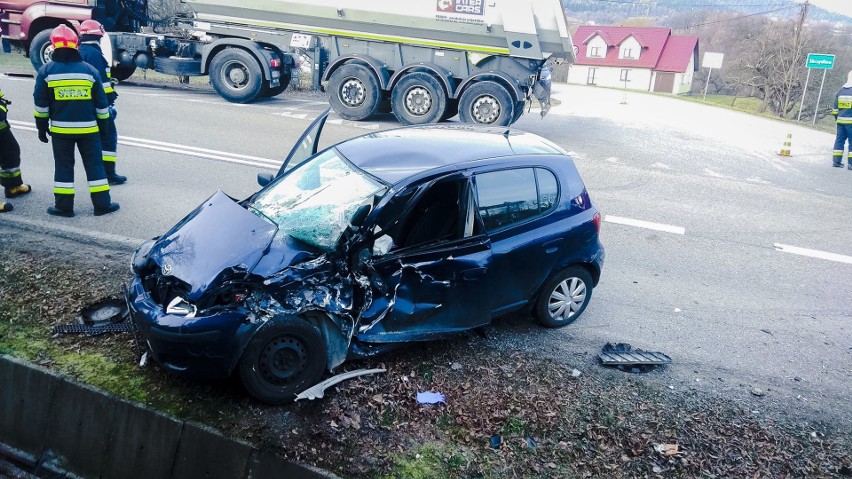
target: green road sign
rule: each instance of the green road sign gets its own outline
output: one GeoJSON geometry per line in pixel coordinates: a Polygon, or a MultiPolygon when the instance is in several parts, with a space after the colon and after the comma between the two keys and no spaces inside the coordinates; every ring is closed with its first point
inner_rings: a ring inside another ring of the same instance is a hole
{"type": "Polygon", "coordinates": [[[834,64],[835,55],[829,54],[821,54],[811,53],[807,55],[807,60],[806,64],[807,68],[824,69],[832,69],[834,64]]]}

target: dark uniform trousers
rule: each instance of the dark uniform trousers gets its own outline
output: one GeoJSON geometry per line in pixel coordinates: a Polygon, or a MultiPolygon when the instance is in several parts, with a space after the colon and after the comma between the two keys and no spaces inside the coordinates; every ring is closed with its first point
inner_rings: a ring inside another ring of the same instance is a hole
{"type": "Polygon", "coordinates": [[[101,138],[103,154],[103,161],[115,164],[117,152],[117,142],[118,136],[115,122],[116,116],[116,109],[111,105],[109,109],[110,115],[109,119],[101,122],[103,126],[103,131],[101,131],[101,138]]]}
{"type": "Polygon", "coordinates": [[[55,163],[54,191],[57,208],[69,210],[73,209],[74,199],[74,181],[75,147],[79,150],[87,177],[92,203],[95,208],[106,208],[111,202],[109,187],[102,159],[102,150],[101,141],[98,133],[74,135],[66,135],[53,133],[52,138],[52,145],[55,163]]]}
{"type": "Polygon", "coordinates": [[[23,184],[20,168],[20,147],[7,123],[0,123],[0,186],[8,189],[19,186],[23,184]]]}

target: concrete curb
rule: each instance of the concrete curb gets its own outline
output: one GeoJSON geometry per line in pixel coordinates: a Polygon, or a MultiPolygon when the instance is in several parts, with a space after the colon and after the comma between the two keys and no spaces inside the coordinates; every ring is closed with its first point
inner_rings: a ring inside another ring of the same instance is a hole
{"type": "Polygon", "coordinates": [[[258,450],[248,443],[231,439],[207,427],[169,417],[143,406],[118,398],[45,369],[5,355],[0,355],[0,455],[7,455],[18,461],[67,477],[117,479],[132,477],[136,479],[153,479],[202,477],[212,479],[260,479],[277,477],[320,478],[337,478],[332,473],[290,462],[273,454],[258,450]]]}

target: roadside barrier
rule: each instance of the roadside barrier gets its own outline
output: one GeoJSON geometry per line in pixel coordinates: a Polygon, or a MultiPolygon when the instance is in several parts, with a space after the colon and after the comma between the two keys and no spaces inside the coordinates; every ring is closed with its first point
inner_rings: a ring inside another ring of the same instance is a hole
{"type": "Polygon", "coordinates": [[[789,157],[791,156],[792,134],[793,133],[788,133],[785,141],[782,148],[778,154],[781,156],[785,156],[789,157]]]}
{"type": "Polygon", "coordinates": [[[276,455],[261,451],[249,444],[226,437],[211,428],[170,417],[138,404],[118,398],[45,369],[5,355],[0,355],[0,454],[37,469],[39,476],[47,472],[63,477],[114,479],[130,478],[139,479],[196,478],[221,479],[308,478],[326,479],[338,477],[323,470],[290,462],[276,455]]]}

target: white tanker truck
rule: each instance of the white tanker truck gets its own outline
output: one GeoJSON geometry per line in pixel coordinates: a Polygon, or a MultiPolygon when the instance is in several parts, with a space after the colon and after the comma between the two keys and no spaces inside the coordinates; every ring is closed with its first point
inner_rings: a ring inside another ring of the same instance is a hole
{"type": "Polygon", "coordinates": [[[284,92],[300,56],[311,58],[315,86],[324,84],[332,107],[343,119],[362,120],[379,111],[392,111],[403,125],[438,122],[458,114],[461,121],[504,126],[514,123],[524,111],[524,104],[535,94],[545,110],[549,104],[549,88],[537,88],[543,69],[553,62],[574,62],[573,48],[560,0],[415,0],[380,2],[373,0],[338,0],[330,3],[317,0],[183,0],[195,14],[191,26],[186,26],[186,35],[163,35],[139,33],[111,33],[116,66],[120,69],[139,67],[181,76],[208,75],[215,90],[227,101],[245,103],[284,92]]]}

